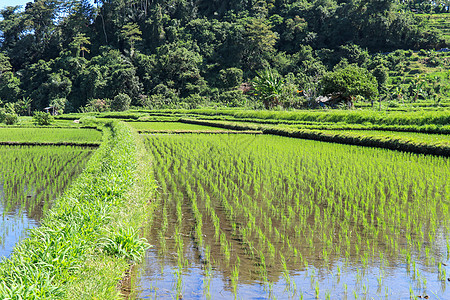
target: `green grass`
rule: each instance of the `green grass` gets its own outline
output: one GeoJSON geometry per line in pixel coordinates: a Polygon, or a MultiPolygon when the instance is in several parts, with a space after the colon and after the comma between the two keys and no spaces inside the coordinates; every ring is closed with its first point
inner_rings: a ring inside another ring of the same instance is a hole
{"type": "Polygon", "coordinates": [[[0,142],[16,142],[39,143],[81,143],[101,143],[101,134],[98,130],[92,129],[57,128],[0,128],[0,142]]]}

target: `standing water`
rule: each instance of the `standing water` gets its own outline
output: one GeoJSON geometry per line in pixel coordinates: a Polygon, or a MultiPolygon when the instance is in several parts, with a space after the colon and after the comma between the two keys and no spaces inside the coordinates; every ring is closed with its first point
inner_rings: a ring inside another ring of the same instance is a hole
{"type": "Polygon", "coordinates": [[[0,220],[0,260],[9,256],[17,242],[26,237],[26,231],[39,225],[40,220],[50,207],[53,200],[60,195],[71,181],[82,171],[92,152],[92,149],[77,147],[50,147],[38,146],[34,147],[8,146],[0,146],[0,210],[2,214],[0,220]]]}
{"type": "Polygon", "coordinates": [[[154,201],[147,237],[154,247],[147,252],[144,264],[138,269],[135,291],[138,299],[172,299],[176,298],[197,299],[265,299],[269,298],[322,299],[408,299],[412,298],[449,299],[450,269],[450,184],[450,162],[447,158],[419,155],[376,149],[269,136],[221,136],[199,135],[171,136],[148,137],[147,147],[154,157],[155,176],[160,185],[159,197],[154,201]]]}

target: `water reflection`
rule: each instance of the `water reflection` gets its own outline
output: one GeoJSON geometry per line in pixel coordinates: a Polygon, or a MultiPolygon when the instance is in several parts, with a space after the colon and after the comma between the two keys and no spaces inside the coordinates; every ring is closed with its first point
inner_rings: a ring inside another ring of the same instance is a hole
{"type": "Polygon", "coordinates": [[[0,199],[0,259],[7,258],[11,254],[16,243],[25,237],[29,229],[39,226],[40,221],[46,212],[51,206],[52,201],[62,193],[68,184],[81,172],[92,153],[92,149],[77,147],[34,147],[0,146],[0,199]]]}
{"type": "Polygon", "coordinates": [[[449,198],[450,161],[445,158],[416,155],[391,151],[264,136],[256,138],[242,148],[243,142],[237,137],[227,137],[225,141],[209,136],[149,137],[149,148],[155,158],[155,175],[161,186],[161,194],[155,202],[147,237],[155,247],[148,251],[145,262],[137,275],[136,291],[140,299],[152,298],[247,299],[287,298],[300,299],[407,299],[426,296],[432,299],[449,299],[447,288],[450,273],[449,198]]]}

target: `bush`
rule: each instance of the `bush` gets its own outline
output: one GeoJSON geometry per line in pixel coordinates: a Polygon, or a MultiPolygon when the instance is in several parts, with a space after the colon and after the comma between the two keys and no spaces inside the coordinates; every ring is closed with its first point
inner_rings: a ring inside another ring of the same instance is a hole
{"type": "Polygon", "coordinates": [[[6,113],[3,120],[5,124],[9,125],[13,125],[17,123],[19,119],[17,114],[10,113],[6,113]]]}
{"type": "Polygon", "coordinates": [[[80,112],[84,113],[93,112],[105,112],[109,110],[109,103],[112,101],[108,99],[91,99],[85,107],[82,107],[80,108],[80,112]]]}
{"type": "Polygon", "coordinates": [[[231,88],[239,86],[242,82],[243,78],[243,72],[241,69],[235,68],[229,68],[220,71],[220,80],[224,88],[231,88]]]}
{"type": "Polygon", "coordinates": [[[241,90],[234,90],[232,91],[228,91],[224,92],[219,95],[219,101],[223,104],[230,107],[234,107],[242,105],[245,101],[245,98],[241,90]]]}
{"type": "Polygon", "coordinates": [[[125,111],[129,109],[131,102],[131,98],[127,94],[121,93],[114,97],[115,98],[111,101],[110,106],[111,110],[114,111],[125,111]]]}
{"type": "Polygon", "coordinates": [[[6,116],[6,112],[4,108],[0,108],[0,123],[3,123],[6,116]]]}
{"type": "Polygon", "coordinates": [[[33,122],[38,125],[41,126],[47,126],[52,124],[54,120],[53,116],[52,116],[48,113],[39,111],[35,111],[33,115],[33,122]]]}

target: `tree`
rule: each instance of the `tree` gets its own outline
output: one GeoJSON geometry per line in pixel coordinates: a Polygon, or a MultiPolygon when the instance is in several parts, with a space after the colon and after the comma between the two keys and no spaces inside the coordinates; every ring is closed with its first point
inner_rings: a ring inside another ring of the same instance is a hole
{"type": "Polygon", "coordinates": [[[116,95],[111,102],[110,105],[111,110],[116,111],[124,111],[128,110],[131,103],[131,99],[127,94],[121,93],[117,95],[116,95]]]}
{"type": "Polygon", "coordinates": [[[89,37],[82,33],[78,33],[70,44],[74,52],[74,56],[77,57],[81,55],[83,57],[85,56],[85,52],[90,53],[90,51],[86,46],[91,44],[89,37]]]}
{"type": "Polygon", "coordinates": [[[133,56],[134,51],[135,43],[142,40],[142,31],[140,30],[138,25],[134,23],[128,23],[123,26],[121,32],[120,30],[120,34],[123,40],[130,45],[130,56],[133,56]]]}
{"type": "Polygon", "coordinates": [[[338,68],[331,72],[327,72],[322,78],[320,83],[322,90],[322,95],[331,95],[342,98],[342,100],[352,103],[354,98],[359,95],[371,100],[378,95],[378,85],[375,77],[366,69],[358,66],[354,64],[350,64],[343,68],[338,68]]]}
{"type": "Polygon", "coordinates": [[[272,25],[262,19],[253,18],[249,18],[244,20],[242,43],[243,55],[242,59],[245,66],[251,70],[260,68],[271,53],[275,52],[275,45],[278,39],[278,35],[272,31],[272,25]]]}
{"type": "Polygon", "coordinates": [[[235,68],[227,68],[229,69],[224,69],[220,71],[220,77],[219,75],[222,84],[224,88],[231,88],[239,86],[242,82],[243,78],[243,72],[241,69],[235,68]]]}
{"type": "Polygon", "coordinates": [[[280,104],[280,97],[282,93],[284,84],[282,80],[279,75],[269,68],[261,72],[257,72],[257,76],[252,83],[258,97],[263,103],[266,108],[272,108],[280,104]]]}

